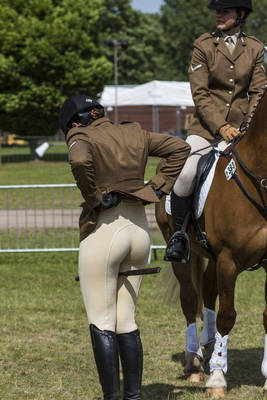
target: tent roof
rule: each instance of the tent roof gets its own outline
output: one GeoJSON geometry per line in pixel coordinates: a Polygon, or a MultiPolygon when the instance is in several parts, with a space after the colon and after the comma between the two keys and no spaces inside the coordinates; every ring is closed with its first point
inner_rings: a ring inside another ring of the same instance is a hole
{"type": "MultiPolygon", "coordinates": [[[[141,85],[131,86],[124,85],[122,86],[117,86],[117,99],[118,97],[117,106],[143,106],[147,105],[152,106],[194,106],[193,100],[191,94],[190,86],[189,82],[165,81],[156,81],[156,80],[141,85]]],[[[101,104],[106,107],[115,105],[115,86],[105,86],[104,90],[100,99],[101,104]]]]}

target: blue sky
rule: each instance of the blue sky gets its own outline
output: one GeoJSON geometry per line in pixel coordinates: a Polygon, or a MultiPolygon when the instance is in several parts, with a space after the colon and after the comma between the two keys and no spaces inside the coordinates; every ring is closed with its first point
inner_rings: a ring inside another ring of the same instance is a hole
{"type": "Polygon", "coordinates": [[[161,5],[163,4],[163,0],[132,0],[132,7],[141,11],[144,13],[154,13],[158,12],[161,5]]]}

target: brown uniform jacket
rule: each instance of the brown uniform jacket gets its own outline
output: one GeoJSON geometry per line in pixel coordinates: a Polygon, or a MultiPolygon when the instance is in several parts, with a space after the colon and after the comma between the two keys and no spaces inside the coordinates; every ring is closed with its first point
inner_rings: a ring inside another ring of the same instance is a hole
{"type": "Polygon", "coordinates": [[[154,202],[159,201],[152,188],[161,189],[164,193],[169,193],[190,152],[190,146],[181,139],[167,135],[149,132],[142,129],[138,123],[124,123],[116,126],[107,117],[97,119],[90,126],[73,128],[68,133],[66,139],[69,150],[69,160],[74,177],[85,201],[80,219],[80,240],[84,239],[95,227],[100,204],[102,199],[102,195],[114,191],[119,192],[132,199],[154,202]],[[163,157],[158,173],[150,180],[148,184],[144,185],[144,174],[148,156],[163,157]]]}
{"type": "Polygon", "coordinates": [[[264,67],[264,47],[262,43],[252,36],[248,36],[243,33],[240,34],[235,48],[231,55],[222,36],[215,32],[214,34],[206,33],[202,35],[195,41],[191,63],[189,67],[189,76],[192,94],[196,109],[195,114],[188,131],[189,135],[199,135],[209,139],[213,139],[220,127],[228,123],[237,128],[239,128],[242,122],[247,119],[251,112],[259,94],[263,92],[266,81],[266,77],[264,67]]]}

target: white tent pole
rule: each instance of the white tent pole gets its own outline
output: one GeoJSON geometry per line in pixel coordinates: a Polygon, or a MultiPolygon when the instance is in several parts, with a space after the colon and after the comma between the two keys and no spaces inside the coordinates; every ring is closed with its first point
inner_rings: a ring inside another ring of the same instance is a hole
{"type": "Polygon", "coordinates": [[[181,107],[177,106],[176,109],[176,130],[177,132],[175,133],[179,134],[181,130],[181,107]]]}
{"type": "Polygon", "coordinates": [[[113,47],[114,51],[114,85],[115,93],[114,118],[114,123],[117,124],[118,122],[118,47],[117,43],[114,43],[113,47]]]}

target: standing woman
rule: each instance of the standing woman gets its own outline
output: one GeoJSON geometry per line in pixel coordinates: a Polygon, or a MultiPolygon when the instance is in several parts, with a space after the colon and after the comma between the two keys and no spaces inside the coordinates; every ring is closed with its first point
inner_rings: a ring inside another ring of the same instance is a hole
{"type": "Polygon", "coordinates": [[[180,231],[186,217],[192,210],[193,196],[197,166],[200,157],[211,150],[210,143],[217,137],[229,142],[241,135],[239,128],[241,124],[252,112],[259,95],[264,91],[266,80],[264,65],[264,46],[259,40],[252,36],[248,36],[241,30],[247,17],[252,10],[252,0],[211,0],[208,7],[215,12],[216,31],[212,33],[204,33],[195,41],[191,63],[189,67],[189,76],[192,94],[195,105],[195,114],[189,129],[187,141],[191,147],[191,152],[197,152],[189,157],[173,188],[171,195],[171,208],[174,232],[167,246],[165,257],[168,261],[186,262],[187,254],[187,236],[180,231]]]}
{"type": "Polygon", "coordinates": [[[119,363],[118,352],[121,360],[124,384],[123,400],[140,400],[143,358],[142,345],[138,328],[135,321],[135,310],[141,279],[140,275],[132,276],[120,276],[121,272],[140,269],[146,265],[150,248],[150,239],[144,204],[157,202],[163,194],[169,193],[190,152],[190,146],[180,139],[167,135],[148,132],[142,129],[139,124],[126,122],[115,126],[104,114],[104,109],[96,100],[86,95],[74,95],[65,101],[60,111],[60,126],[66,136],[66,140],[69,150],[69,160],[74,177],[85,201],[79,222],[80,227],[79,275],[82,295],[88,318],[95,360],[105,400],[120,400],[119,363]],[[144,175],[148,156],[162,157],[161,166],[156,176],[144,186],[144,175]]]}

